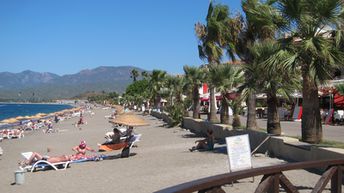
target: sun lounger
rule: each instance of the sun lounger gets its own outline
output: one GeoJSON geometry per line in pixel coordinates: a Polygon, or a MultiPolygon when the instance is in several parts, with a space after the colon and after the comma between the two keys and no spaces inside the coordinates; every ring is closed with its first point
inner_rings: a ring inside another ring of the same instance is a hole
{"type": "Polygon", "coordinates": [[[108,144],[102,145],[99,147],[99,151],[111,151],[118,150],[122,149],[121,156],[122,157],[128,157],[129,155],[130,150],[136,142],[140,141],[140,139],[142,135],[140,134],[134,134],[136,135],[132,135],[128,140],[130,140],[125,142],[114,144],[108,144]]]}
{"type": "MultiPolygon", "coordinates": [[[[42,170],[49,169],[51,168],[55,170],[64,170],[69,167],[71,162],[69,161],[65,162],[61,162],[51,163],[45,160],[38,160],[38,161],[33,164],[34,165],[29,165],[22,168],[23,170],[33,172],[37,170],[37,169],[42,170]]],[[[21,153],[21,154],[25,159],[29,159],[32,153],[33,152],[24,152],[26,153],[21,153]]]]}
{"type": "Polygon", "coordinates": [[[5,138],[10,139],[12,138],[12,134],[11,130],[7,129],[4,129],[2,132],[2,138],[5,139],[5,138]]]}
{"type": "Polygon", "coordinates": [[[49,168],[53,168],[55,170],[65,170],[68,166],[69,168],[70,161],[64,162],[51,163],[45,160],[40,160],[36,162],[31,166],[26,166],[24,169],[31,172],[36,171],[38,169],[44,170],[49,168]]]}

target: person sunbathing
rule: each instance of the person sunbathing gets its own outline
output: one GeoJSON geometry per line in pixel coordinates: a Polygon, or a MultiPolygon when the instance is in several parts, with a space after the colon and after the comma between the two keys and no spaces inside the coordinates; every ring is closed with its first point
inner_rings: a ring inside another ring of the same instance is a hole
{"type": "Polygon", "coordinates": [[[213,131],[211,129],[207,129],[206,138],[201,140],[197,140],[195,141],[196,145],[197,146],[194,146],[190,149],[188,149],[192,152],[196,150],[213,150],[214,146],[214,138],[213,131]]]}
{"type": "Polygon", "coordinates": [[[24,167],[28,165],[31,165],[40,160],[44,160],[49,162],[52,163],[64,162],[71,161],[71,157],[66,155],[56,156],[43,156],[40,154],[36,152],[32,152],[31,157],[30,155],[29,159],[24,160],[18,164],[22,167],[24,167]]]}
{"type": "Polygon", "coordinates": [[[121,138],[122,134],[120,130],[115,127],[113,130],[113,134],[111,135],[107,135],[106,137],[107,141],[102,144],[98,144],[98,146],[103,145],[113,144],[117,144],[122,142],[121,138]]]}
{"type": "MultiPolygon", "coordinates": [[[[72,161],[73,160],[76,160],[90,157],[85,155],[87,151],[96,152],[96,151],[89,147],[84,140],[82,140],[79,145],[76,146],[71,149],[77,153],[71,156],[72,161]]],[[[93,155],[92,157],[94,157],[93,155]]]]}

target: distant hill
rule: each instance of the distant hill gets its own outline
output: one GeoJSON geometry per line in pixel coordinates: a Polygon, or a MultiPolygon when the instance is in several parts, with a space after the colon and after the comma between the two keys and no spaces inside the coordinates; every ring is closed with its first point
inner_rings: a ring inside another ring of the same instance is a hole
{"type": "Polygon", "coordinates": [[[136,69],[140,73],[145,70],[131,66],[109,67],[111,66],[102,66],[94,69],[83,70],[78,73],[74,74],[60,76],[56,74],[46,72],[42,73],[27,70],[19,73],[0,72],[0,100],[12,99],[15,100],[36,100],[36,101],[53,99],[64,98],[71,98],[86,92],[116,92],[120,93],[124,92],[126,88],[133,81],[130,77],[132,69],[136,69]]]}

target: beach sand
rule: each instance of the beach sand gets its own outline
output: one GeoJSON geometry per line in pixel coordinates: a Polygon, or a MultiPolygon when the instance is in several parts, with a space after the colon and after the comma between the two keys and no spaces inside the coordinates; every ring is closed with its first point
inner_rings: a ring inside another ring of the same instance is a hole
{"type": "MultiPolygon", "coordinates": [[[[68,119],[54,126],[60,129],[59,133],[44,134],[41,130],[37,131],[27,132],[25,137],[21,139],[4,140],[0,145],[5,152],[0,158],[0,193],[7,193],[33,193],[42,192],[57,193],[61,192],[65,193],[86,192],[92,193],[99,192],[135,192],[139,193],[152,192],[171,186],[197,179],[223,173],[228,172],[228,163],[227,155],[223,153],[203,152],[189,152],[188,148],[192,147],[197,139],[190,132],[178,127],[172,128],[163,127],[163,122],[151,116],[143,116],[151,125],[135,128],[133,132],[142,134],[141,141],[137,143],[138,147],[130,149],[133,155],[128,158],[119,158],[120,151],[114,151],[106,154],[113,155],[112,159],[95,162],[74,163],[66,170],[56,171],[52,170],[40,171],[32,173],[25,173],[25,183],[21,185],[14,185],[14,171],[18,169],[17,161],[22,160],[20,152],[34,151],[44,154],[52,155],[73,154],[72,147],[79,144],[80,140],[85,140],[90,147],[97,149],[97,143],[104,142],[104,134],[112,130],[111,125],[104,116],[111,114],[111,110],[96,109],[94,117],[86,114],[85,118],[88,124],[82,126],[82,130],[76,129],[73,125],[79,118],[68,119]],[[47,147],[51,150],[48,154],[47,147]]],[[[306,187],[311,186],[314,180],[320,176],[301,170],[287,173],[286,175],[290,175],[295,184],[299,184],[306,187]]],[[[238,183],[231,187],[224,188],[234,192],[253,192],[260,179],[256,178],[255,183],[251,183],[249,178],[238,183]]],[[[257,167],[283,163],[283,160],[260,157],[253,157],[253,167],[257,167]]],[[[310,190],[304,187],[305,192],[310,190]]]]}

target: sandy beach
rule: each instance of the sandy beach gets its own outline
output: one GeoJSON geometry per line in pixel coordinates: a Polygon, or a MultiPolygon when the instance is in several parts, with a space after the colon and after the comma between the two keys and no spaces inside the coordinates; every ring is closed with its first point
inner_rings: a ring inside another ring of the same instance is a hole
{"type": "MultiPolygon", "coordinates": [[[[170,128],[163,127],[163,122],[151,116],[142,116],[151,125],[134,128],[134,132],[142,134],[141,141],[137,143],[138,147],[132,148],[130,158],[119,158],[120,151],[114,151],[106,154],[113,155],[112,159],[93,162],[74,163],[66,170],[56,171],[52,170],[40,171],[32,173],[25,173],[25,183],[21,185],[14,185],[14,173],[18,168],[17,162],[22,160],[20,152],[35,151],[43,154],[52,155],[73,154],[72,147],[79,144],[80,140],[85,140],[90,147],[97,149],[97,143],[103,142],[105,132],[113,130],[111,125],[105,117],[111,114],[111,109],[94,109],[95,116],[86,115],[85,118],[88,124],[82,126],[82,130],[77,129],[74,125],[78,118],[66,120],[55,125],[61,132],[46,134],[40,130],[26,133],[24,138],[20,139],[4,140],[0,144],[5,153],[0,157],[0,192],[9,193],[14,192],[18,193],[43,192],[58,193],[93,192],[154,192],[164,188],[200,178],[228,172],[228,163],[227,155],[223,153],[205,152],[189,152],[188,148],[194,145],[194,141],[198,139],[188,131],[178,127],[170,128]],[[52,151],[47,153],[47,147],[52,151]]],[[[295,171],[287,173],[295,183],[307,187],[300,192],[307,192],[311,190],[306,188],[311,186],[319,176],[305,171],[295,171]]],[[[253,192],[259,178],[253,184],[248,179],[225,189],[235,192],[253,192]]],[[[263,156],[253,157],[253,167],[257,167],[285,163],[283,160],[267,158],[263,156]]]]}

